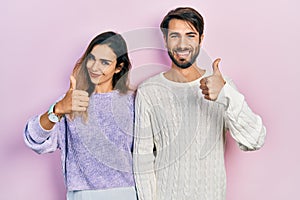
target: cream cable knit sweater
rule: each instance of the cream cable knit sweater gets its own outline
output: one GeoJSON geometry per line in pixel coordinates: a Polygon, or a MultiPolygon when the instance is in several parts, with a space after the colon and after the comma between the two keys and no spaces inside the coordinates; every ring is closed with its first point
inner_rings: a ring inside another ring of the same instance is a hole
{"type": "Polygon", "coordinates": [[[232,81],[228,79],[216,102],[205,100],[202,96],[199,86],[200,79],[187,83],[178,83],[167,80],[162,73],[149,79],[139,86],[136,98],[136,111],[134,153],[134,165],[135,177],[139,200],[224,200],[226,189],[226,175],[224,163],[224,130],[229,129],[232,137],[236,140],[242,150],[257,150],[263,145],[266,132],[260,117],[252,112],[245,101],[243,95],[234,89],[232,81]]]}

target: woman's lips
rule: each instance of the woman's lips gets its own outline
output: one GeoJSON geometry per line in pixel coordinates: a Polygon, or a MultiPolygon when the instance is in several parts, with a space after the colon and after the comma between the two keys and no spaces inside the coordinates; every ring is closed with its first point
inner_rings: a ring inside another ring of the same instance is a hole
{"type": "Polygon", "coordinates": [[[97,78],[101,76],[103,74],[98,74],[91,72],[89,72],[90,76],[93,78],[97,78]]]}

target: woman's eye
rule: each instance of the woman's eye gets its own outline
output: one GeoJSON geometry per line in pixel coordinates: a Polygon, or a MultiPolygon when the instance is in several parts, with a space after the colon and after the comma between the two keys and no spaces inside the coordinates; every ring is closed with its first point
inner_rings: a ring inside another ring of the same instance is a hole
{"type": "Polygon", "coordinates": [[[95,60],[93,56],[89,54],[87,57],[87,60],[90,61],[94,61],[95,60]]]}
{"type": "Polygon", "coordinates": [[[107,61],[103,60],[101,62],[102,65],[109,65],[111,64],[107,61]]]}

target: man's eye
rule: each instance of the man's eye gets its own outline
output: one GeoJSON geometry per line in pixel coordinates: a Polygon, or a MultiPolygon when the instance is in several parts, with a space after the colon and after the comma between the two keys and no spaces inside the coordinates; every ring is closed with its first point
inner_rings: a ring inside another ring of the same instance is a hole
{"type": "Polygon", "coordinates": [[[176,35],[172,35],[169,37],[173,38],[177,38],[179,36],[176,35]]]}

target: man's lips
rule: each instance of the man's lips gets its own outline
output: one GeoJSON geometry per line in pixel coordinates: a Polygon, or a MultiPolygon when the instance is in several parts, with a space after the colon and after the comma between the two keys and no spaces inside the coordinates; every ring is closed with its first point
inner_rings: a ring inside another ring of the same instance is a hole
{"type": "Polygon", "coordinates": [[[188,57],[190,54],[190,50],[185,50],[183,51],[175,51],[176,56],[180,58],[184,58],[184,59],[188,57]]]}

